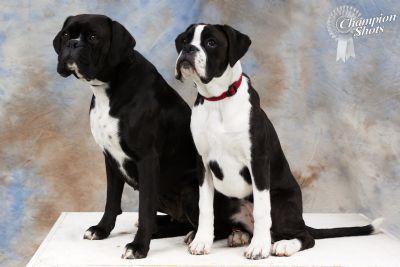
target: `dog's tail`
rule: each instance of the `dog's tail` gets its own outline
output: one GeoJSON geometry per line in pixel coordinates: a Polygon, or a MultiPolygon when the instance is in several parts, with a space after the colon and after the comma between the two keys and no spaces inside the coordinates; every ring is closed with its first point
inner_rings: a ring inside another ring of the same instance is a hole
{"type": "Polygon", "coordinates": [[[314,239],[332,238],[339,237],[357,236],[368,235],[377,233],[381,232],[380,227],[383,221],[383,218],[376,218],[371,224],[363,226],[351,227],[330,228],[324,229],[317,229],[307,226],[306,227],[307,230],[314,239]]]}

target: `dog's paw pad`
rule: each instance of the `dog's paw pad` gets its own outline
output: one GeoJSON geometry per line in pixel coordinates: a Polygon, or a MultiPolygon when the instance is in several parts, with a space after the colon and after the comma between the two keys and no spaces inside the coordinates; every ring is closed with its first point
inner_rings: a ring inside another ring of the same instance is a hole
{"type": "Polygon", "coordinates": [[[142,247],[142,246],[132,243],[128,243],[125,248],[125,250],[121,257],[123,259],[137,259],[144,258],[147,256],[148,248],[147,250],[142,247]]]}
{"type": "Polygon", "coordinates": [[[86,230],[86,231],[84,234],[84,239],[93,240],[98,240],[107,238],[109,236],[109,232],[107,232],[104,228],[97,226],[93,226],[86,230]]]}
{"type": "Polygon", "coordinates": [[[246,258],[255,260],[267,258],[269,256],[270,250],[270,246],[271,246],[270,242],[251,242],[249,246],[245,249],[244,255],[246,258]]]}
{"type": "Polygon", "coordinates": [[[194,255],[202,255],[209,254],[211,249],[212,243],[212,239],[197,239],[195,238],[190,244],[188,250],[189,248],[189,252],[194,255]]]}
{"type": "Polygon", "coordinates": [[[193,240],[195,236],[195,232],[193,230],[191,231],[187,234],[186,235],[184,238],[184,243],[188,245],[191,243],[192,243],[193,240]]]}
{"type": "Polygon", "coordinates": [[[299,251],[300,251],[301,247],[301,242],[297,239],[292,239],[290,240],[282,240],[275,242],[272,246],[272,254],[276,256],[290,256],[294,254],[299,251]]]}
{"type": "Polygon", "coordinates": [[[245,232],[238,230],[234,230],[228,237],[228,246],[231,247],[236,247],[245,245],[249,243],[250,239],[250,235],[246,232],[245,232]]]}

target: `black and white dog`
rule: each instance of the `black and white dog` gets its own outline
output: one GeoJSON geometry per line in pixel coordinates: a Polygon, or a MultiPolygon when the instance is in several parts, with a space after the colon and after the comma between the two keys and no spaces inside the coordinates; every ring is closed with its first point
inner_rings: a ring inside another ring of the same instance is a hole
{"type": "Polygon", "coordinates": [[[193,80],[198,93],[192,112],[191,121],[191,129],[195,144],[203,164],[203,170],[200,176],[199,214],[199,223],[196,236],[189,246],[189,251],[193,254],[204,254],[209,252],[214,238],[214,215],[219,214],[213,210],[214,190],[227,196],[252,203],[254,223],[241,225],[252,235],[251,243],[245,250],[245,256],[250,259],[266,258],[270,253],[280,256],[289,256],[300,250],[314,247],[314,239],[356,235],[367,235],[374,232],[380,221],[376,221],[367,226],[326,229],[316,229],[306,226],[302,217],[302,197],[300,188],[293,176],[281,147],[278,137],[271,122],[261,108],[258,94],[252,87],[249,79],[242,71],[240,60],[247,51],[251,43],[249,37],[226,25],[195,24],[190,26],[178,36],[175,42],[179,55],[176,64],[176,78],[193,80]]]}
{"type": "Polygon", "coordinates": [[[67,18],[61,30],[55,38],[53,44],[58,56],[58,65],[57,70],[64,78],[72,74],[89,85],[93,92],[90,110],[90,124],[93,137],[104,153],[107,177],[107,197],[104,215],[98,225],[90,227],[83,236],[87,239],[102,239],[107,238],[114,227],[117,215],[121,214],[121,196],[125,182],[139,191],[139,219],[138,230],[133,242],[127,245],[122,258],[143,258],[147,255],[151,238],[183,235],[192,229],[198,218],[198,182],[196,176],[196,151],[190,131],[190,108],[184,101],[166,82],[153,65],[134,49],[135,41],[129,32],[119,23],[105,16],[83,14],[67,18]],[[156,217],[156,211],[167,213],[169,217],[156,217]]]}
{"type": "MultiPolygon", "coordinates": [[[[189,233],[184,240],[189,243],[193,237],[192,229],[197,228],[198,214],[198,155],[190,131],[190,108],[184,101],[165,81],[150,62],[134,49],[135,41],[129,32],[119,23],[103,15],[83,15],[67,17],[61,30],[55,38],[53,44],[58,56],[58,65],[57,70],[64,78],[72,74],[89,85],[93,93],[90,109],[90,118],[91,130],[95,140],[101,148],[105,157],[107,180],[107,197],[104,215],[98,225],[90,227],[83,236],[88,240],[107,238],[114,227],[116,218],[121,212],[121,199],[123,188],[125,183],[139,190],[139,227],[133,242],[128,244],[122,258],[141,258],[147,255],[151,238],[171,237],[189,233]],[[156,216],[156,211],[164,212],[170,216],[156,216]]],[[[217,214],[214,221],[216,239],[228,238],[228,245],[237,246],[248,241],[248,235],[239,231],[243,225],[251,224],[251,212],[242,201],[226,197],[216,192],[214,201],[217,214]]]]}

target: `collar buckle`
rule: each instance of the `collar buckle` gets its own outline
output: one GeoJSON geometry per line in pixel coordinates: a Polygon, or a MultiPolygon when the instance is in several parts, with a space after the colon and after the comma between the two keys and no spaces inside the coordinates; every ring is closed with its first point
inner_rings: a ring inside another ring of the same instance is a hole
{"type": "Polygon", "coordinates": [[[233,86],[231,86],[226,92],[226,96],[229,97],[234,95],[235,93],[236,95],[237,90],[238,89],[233,86]]]}

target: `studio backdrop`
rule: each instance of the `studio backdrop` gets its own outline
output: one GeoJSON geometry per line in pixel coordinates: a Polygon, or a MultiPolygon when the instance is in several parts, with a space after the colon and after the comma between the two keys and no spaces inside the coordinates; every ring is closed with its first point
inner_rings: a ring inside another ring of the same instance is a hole
{"type": "MultiPolygon", "coordinates": [[[[0,4],[0,265],[21,265],[27,262],[62,211],[102,211],[105,204],[106,183],[104,161],[101,151],[91,136],[89,122],[89,107],[92,93],[88,85],[72,77],[64,79],[56,73],[57,57],[51,43],[67,16],[82,13],[104,14],[123,24],[137,40],[136,48],[154,64],[169,84],[192,106],[196,91],[188,81],[184,84],[174,79],[174,66],[177,55],[174,44],[175,37],[191,23],[201,22],[229,24],[251,37],[252,45],[242,61],[244,72],[249,75],[261,98],[262,106],[275,126],[291,168],[302,188],[305,212],[361,212],[370,217],[386,217],[385,229],[395,235],[400,236],[400,90],[400,17],[384,20],[366,28],[375,29],[349,39],[327,22],[335,9],[343,5],[349,5],[349,12],[358,12],[364,19],[400,14],[400,1],[190,1],[175,0],[163,1],[97,1],[3,0],[0,4]]],[[[137,211],[137,193],[125,186],[123,201],[123,211],[137,211]]]]}

